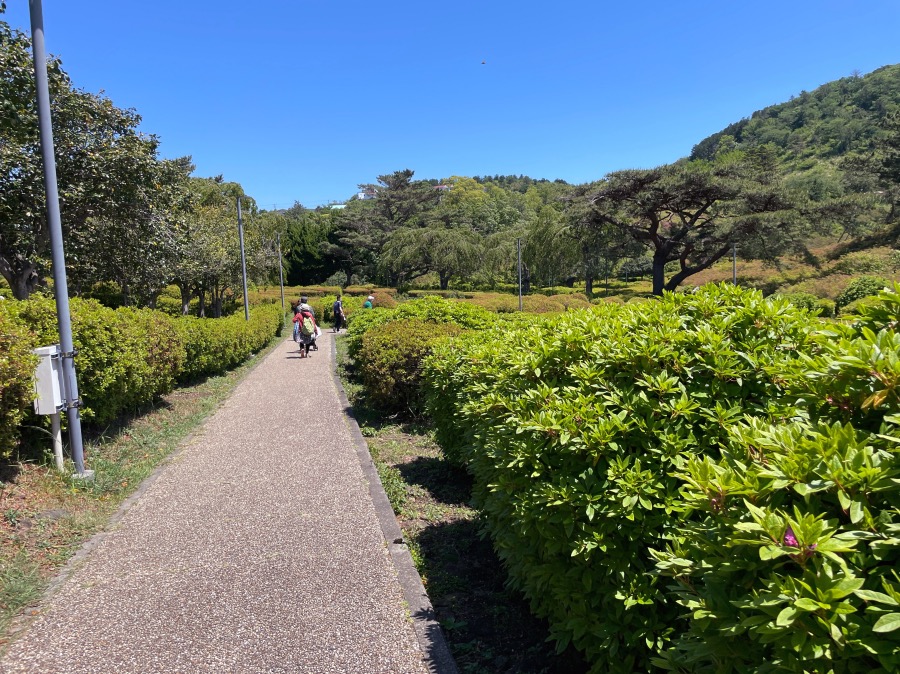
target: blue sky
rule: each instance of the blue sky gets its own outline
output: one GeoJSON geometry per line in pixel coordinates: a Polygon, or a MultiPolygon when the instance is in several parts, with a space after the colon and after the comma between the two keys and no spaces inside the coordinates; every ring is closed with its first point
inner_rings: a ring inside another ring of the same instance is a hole
{"type": "MultiPolygon", "coordinates": [[[[410,167],[420,179],[455,175],[519,174],[578,182],[592,181],[616,169],[656,166],[687,155],[696,142],[757,110],[835,79],[900,61],[900,4],[896,0],[836,1],[831,0],[631,2],[590,1],[510,2],[506,0],[368,3],[337,0],[308,1],[158,0],[154,2],[43,0],[47,49],[59,56],[77,87],[94,92],[103,89],[117,106],[135,108],[143,117],[142,130],[160,136],[162,157],[192,155],[200,176],[217,175],[239,182],[262,208],[287,207],[297,200],[308,207],[345,199],[378,175],[410,167]]],[[[6,22],[29,33],[28,0],[8,0],[6,22]]]]}

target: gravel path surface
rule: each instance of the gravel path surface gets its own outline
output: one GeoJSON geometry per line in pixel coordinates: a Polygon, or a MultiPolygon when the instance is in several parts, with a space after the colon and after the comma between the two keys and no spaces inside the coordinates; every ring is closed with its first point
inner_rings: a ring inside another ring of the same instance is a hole
{"type": "Polygon", "coordinates": [[[373,505],[334,380],[330,333],[325,333],[311,359],[299,359],[293,341],[285,341],[253,370],[229,398],[87,555],[67,569],[68,575],[23,636],[13,643],[0,663],[1,672],[196,672],[421,673],[428,672],[373,505]]]}

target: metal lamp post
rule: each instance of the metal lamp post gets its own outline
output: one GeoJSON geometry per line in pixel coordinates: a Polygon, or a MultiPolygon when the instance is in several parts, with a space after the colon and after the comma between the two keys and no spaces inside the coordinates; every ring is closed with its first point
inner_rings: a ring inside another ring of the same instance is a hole
{"type": "Polygon", "coordinates": [[[245,316],[245,320],[249,322],[249,308],[246,267],[244,241],[242,218],[241,203],[240,196],[236,197],[237,205],[238,228],[239,234],[242,271],[242,278],[245,316]]]}
{"type": "Polygon", "coordinates": [[[64,396],[63,405],[68,416],[70,441],[77,477],[90,478],[94,472],[85,470],[82,433],[79,410],[80,404],[74,361],[75,352],[73,343],[58,192],[51,116],[42,9],[41,0],[30,0],[30,14],[41,150],[47,205],[47,213],[51,245],[52,264],[60,341],[60,355],[64,396]]]}
{"type": "Polygon", "coordinates": [[[276,232],[276,242],[278,251],[279,269],[281,300],[282,309],[284,312],[285,306],[284,290],[283,269],[282,254],[280,240],[280,232],[276,232]]]}

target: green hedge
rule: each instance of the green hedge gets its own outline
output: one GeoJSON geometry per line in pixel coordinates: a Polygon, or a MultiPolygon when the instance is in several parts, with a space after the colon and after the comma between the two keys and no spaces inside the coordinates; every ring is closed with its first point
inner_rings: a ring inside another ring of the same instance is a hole
{"type": "Polygon", "coordinates": [[[30,407],[34,396],[33,379],[34,370],[37,364],[37,358],[32,353],[32,349],[40,346],[35,335],[13,320],[6,313],[0,312],[0,458],[8,458],[15,447],[18,436],[18,427],[30,407]]]}
{"type": "Polygon", "coordinates": [[[419,413],[421,406],[421,375],[422,361],[431,351],[433,346],[447,337],[459,334],[461,328],[455,324],[436,324],[417,319],[406,319],[387,323],[374,330],[370,330],[363,335],[359,361],[360,374],[371,402],[380,409],[390,412],[404,412],[419,413]]]}
{"type": "Polygon", "coordinates": [[[784,375],[790,382],[777,424],[765,419],[741,420],[731,426],[721,454],[687,460],[676,472],[683,486],[677,512],[686,520],[664,548],[654,551],[659,571],[675,580],[669,593],[693,619],[656,663],[673,671],[891,672],[900,669],[900,372],[900,285],[861,312],[854,325],[834,325],[816,335],[811,357],[789,363],[784,375]]]}
{"type": "Polygon", "coordinates": [[[869,276],[861,276],[852,280],[845,290],[840,293],[835,301],[835,315],[845,310],[847,306],[857,300],[867,297],[876,295],[882,290],[891,285],[888,281],[882,278],[869,276]]]}
{"type": "MultiPolygon", "coordinates": [[[[98,424],[108,422],[125,412],[132,411],[171,390],[176,383],[222,372],[238,364],[263,347],[284,325],[280,306],[269,304],[253,307],[249,323],[242,314],[221,319],[173,318],[157,311],[128,308],[110,309],[93,300],[73,298],[70,302],[74,346],[77,352],[75,361],[80,395],[83,402],[82,415],[86,422],[98,424]]],[[[35,363],[30,354],[31,348],[58,343],[58,327],[55,302],[51,298],[37,297],[26,301],[5,301],[0,304],[0,456],[8,456],[18,436],[18,425],[31,407],[33,395],[31,380],[35,363]]]]}
{"type": "Polygon", "coordinates": [[[204,377],[222,373],[242,362],[265,346],[273,335],[281,335],[284,324],[284,315],[279,304],[269,303],[253,306],[250,310],[250,322],[246,321],[243,312],[219,319],[203,319],[189,316],[178,318],[176,326],[186,349],[185,363],[178,376],[178,382],[188,382],[204,377]]]}
{"type": "Polygon", "coordinates": [[[657,301],[572,312],[516,329],[494,331],[438,348],[424,366],[428,405],[437,426],[437,436],[449,456],[465,464],[474,477],[474,496],[513,585],[525,593],[537,614],[550,620],[552,633],[562,647],[573,641],[595,664],[594,671],[623,672],[646,671],[689,621],[660,578],[649,549],[662,549],[676,536],[683,514],[682,480],[674,474],[693,457],[716,456],[730,440],[729,426],[743,417],[769,419],[770,401],[782,396],[791,363],[813,347],[808,326],[816,319],[783,301],[768,302],[759,294],[726,286],[707,287],[695,294],[670,294],[657,301]]]}
{"type": "Polygon", "coordinates": [[[497,315],[483,308],[469,304],[431,296],[422,298],[402,303],[392,309],[376,308],[369,310],[358,310],[349,320],[347,339],[348,352],[352,358],[358,358],[363,336],[366,332],[392,321],[414,318],[431,324],[454,324],[466,329],[484,329],[498,322],[497,315]]]}
{"type": "MultiPolygon", "coordinates": [[[[185,352],[173,319],[155,311],[124,308],[110,309],[93,300],[73,298],[70,302],[74,346],[77,352],[75,362],[78,375],[79,394],[84,404],[82,415],[86,420],[104,424],[125,411],[132,410],[171,389],[184,362],[185,352]]],[[[26,301],[4,302],[1,309],[5,314],[36,334],[40,347],[58,343],[58,327],[55,302],[51,298],[40,297],[26,301]]]]}

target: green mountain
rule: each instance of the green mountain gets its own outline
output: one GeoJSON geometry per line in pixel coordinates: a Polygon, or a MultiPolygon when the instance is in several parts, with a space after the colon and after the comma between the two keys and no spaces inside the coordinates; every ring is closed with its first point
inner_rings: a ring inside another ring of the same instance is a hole
{"type": "Polygon", "coordinates": [[[884,134],[882,123],[885,118],[900,109],[900,64],[882,67],[864,76],[854,75],[825,84],[810,92],[804,91],[789,101],[762,109],[699,142],[693,149],[691,159],[711,158],[728,136],[739,146],[749,147],[768,144],[777,148],[782,166],[789,170],[806,170],[823,161],[833,164],[850,153],[866,153],[873,147],[874,141],[884,134]]]}

